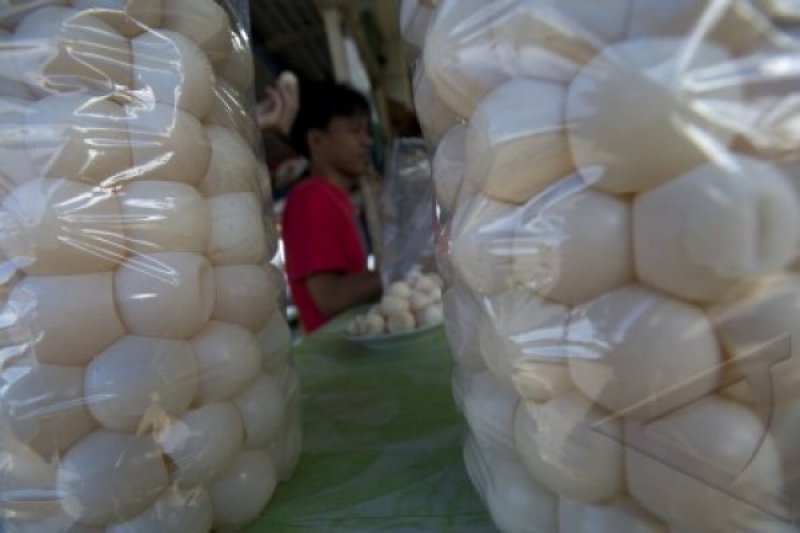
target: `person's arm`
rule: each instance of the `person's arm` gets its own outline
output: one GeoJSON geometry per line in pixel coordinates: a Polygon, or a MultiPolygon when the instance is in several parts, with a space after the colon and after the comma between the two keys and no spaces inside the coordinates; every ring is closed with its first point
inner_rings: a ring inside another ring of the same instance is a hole
{"type": "Polygon", "coordinates": [[[349,274],[330,272],[321,272],[309,276],[306,280],[306,285],[319,311],[329,318],[358,305],[373,302],[379,298],[382,290],[380,276],[375,272],[367,272],[355,274],[349,274]]]}

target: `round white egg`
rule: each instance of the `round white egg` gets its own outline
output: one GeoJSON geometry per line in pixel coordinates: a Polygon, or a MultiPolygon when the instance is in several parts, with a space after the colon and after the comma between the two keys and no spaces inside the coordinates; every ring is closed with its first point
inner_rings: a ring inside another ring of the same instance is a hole
{"type": "Polygon", "coordinates": [[[84,396],[84,369],[80,367],[68,367],[52,365],[42,365],[26,361],[4,369],[0,377],[0,416],[16,439],[25,444],[48,461],[53,455],[65,452],[77,441],[93,430],[96,426],[87,409],[87,400],[84,396]]]}
{"type": "Polygon", "coordinates": [[[269,371],[286,363],[289,357],[292,338],[292,333],[285,318],[281,312],[275,312],[264,327],[257,333],[257,342],[261,353],[263,370],[269,371]]]}
{"type": "Polygon", "coordinates": [[[408,283],[404,281],[396,281],[391,284],[386,291],[386,295],[395,297],[401,299],[408,299],[411,293],[411,289],[408,283]]]}
{"type": "Polygon", "coordinates": [[[220,126],[238,132],[247,142],[252,149],[256,150],[260,146],[262,135],[247,105],[247,100],[242,92],[223,79],[217,79],[213,89],[211,108],[205,119],[205,124],[220,126]]]}
{"type": "Polygon", "coordinates": [[[211,402],[231,399],[251,385],[258,377],[262,362],[257,340],[251,332],[240,326],[212,320],[192,341],[197,355],[200,378],[198,401],[203,404],[211,402]]]}
{"type": "Polygon", "coordinates": [[[0,470],[0,491],[4,496],[3,508],[6,518],[17,517],[22,524],[35,523],[60,511],[59,499],[55,489],[58,465],[56,461],[48,461],[32,449],[13,436],[13,431],[6,423],[7,421],[0,420],[0,430],[3,434],[0,438],[0,464],[4,465],[0,470]]]}
{"type": "MultiPolygon", "coordinates": [[[[475,183],[471,181],[469,185],[465,184],[466,170],[466,140],[468,128],[464,125],[458,124],[450,129],[444,136],[435,151],[432,163],[432,171],[437,203],[449,213],[454,211],[461,197],[463,189],[473,187],[475,183]]],[[[469,191],[463,194],[469,195],[469,191]]]]}
{"type": "Polygon", "coordinates": [[[626,468],[628,485],[631,495],[651,512],[676,527],[706,531],[770,531],[774,529],[759,529],[756,524],[781,522],[775,517],[786,511],[781,507],[783,482],[782,467],[774,441],[754,414],[747,408],[711,395],[661,418],[639,426],[626,422],[626,468]]]}
{"type": "Polygon", "coordinates": [[[30,113],[26,114],[26,131],[25,138],[29,156],[38,174],[43,177],[64,178],[112,187],[120,175],[132,165],[132,157],[124,109],[107,97],[89,97],[80,93],[47,96],[32,104],[30,113]]]}
{"type": "Polygon", "coordinates": [[[132,105],[127,106],[128,126],[132,153],[133,167],[129,172],[130,178],[140,180],[171,181],[197,186],[204,178],[210,158],[210,146],[203,127],[194,116],[170,104],[155,103],[136,106],[132,105]]]}
{"type": "Polygon", "coordinates": [[[513,431],[513,420],[516,407],[519,402],[519,398],[513,390],[503,386],[490,372],[484,371],[468,375],[461,392],[465,416],[473,436],[481,446],[494,454],[501,454],[512,457],[515,455],[513,431]]]}
{"type": "Polygon", "coordinates": [[[622,428],[619,419],[612,419],[577,392],[569,392],[543,404],[519,403],[514,418],[514,442],[524,464],[538,481],[562,497],[589,502],[602,502],[613,498],[621,493],[624,487],[623,474],[623,461],[622,428]]]}
{"type": "Polygon", "coordinates": [[[209,489],[214,511],[214,527],[219,530],[242,527],[256,518],[271,498],[277,484],[277,476],[273,460],[268,450],[241,452],[228,469],[209,489]]]}
{"type": "Polygon", "coordinates": [[[15,284],[7,300],[8,311],[13,314],[15,323],[25,326],[34,337],[31,348],[37,362],[70,366],[85,364],[115,341],[124,335],[124,329],[115,307],[111,273],[95,273],[82,275],[60,276],[28,276],[15,284]]]}
{"type": "Polygon", "coordinates": [[[542,299],[525,289],[515,289],[484,300],[486,308],[478,325],[480,351],[487,366],[498,379],[508,387],[517,391],[525,400],[537,403],[546,402],[574,387],[569,375],[567,352],[567,330],[569,322],[569,309],[562,305],[542,299]]]}
{"type": "Polygon", "coordinates": [[[161,27],[163,0],[78,0],[73,2],[75,8],[83,10],[89,10],[93,15],[109,24],[126,37],[134,37],[146,31],[150,31],[161,27]]]}
{"type": "Polygon", "coordinates": [[[136,335],[177,339],[187,339],[200,332],[211,316],[215,301],[214,271],[205,258],[198,254],[183,252],[169,252],[134,256],[121,265],[115,273],[115,291],[117,307],[123,322],[130,333],[136,335]]]}
{"type": "Polygon", "coordinates": [[[627,202],[617,197],[586,188],[579,179],[561,182],[553,191],[534,199],[524,207],[514,231],[512,260],[512,274],[516,284],[526,286],[542,296],[569,305],[576,305],[600,296],[629,282],[633,277],[633,251],[631,243],[631,208],[627,202]]]}
{"type": "Polygon", "coordinates": [[[266,325],[273,313],[277,312],[282,287],[276,285],[275,280],[263,266],[255,265],[230,265],[216,267],[214,271],[216,290],[216,299],[212,317],[215,320],[233,323],[257,332],[266,325]]]}
{"type": "Polygon", "coordinates": [[[30,275],[45,275],[76,274],[109,271],[125,256],[125,238],[119,231],[114,231],[120,219],[119,205],[115,196],[107,190],[91,187],[85,184],[63,179],[38,178],[27,181],[13,189],[2,201],[1,207],[9,216],[5,231],[0,234],[0,251],[6,257],[12,258],[16,266],[30,275]]]}
{"type": "Polygon", "coordinates": [[[571,377],[578,388],[591,399],[611,411],[626,416],[650,418],[711,393],[718,382],[721,354],[711,322],[700,309],[636,285],[631,285],[609,293],[574,310],[568,332],[571,377]]]}
{"type": "Polygon", "coordinates": [[[67,513],[78,521],[92,525],[103,525],[126,520],[142,512],[159,499],[168,486],[168,475],[161,451],[151,438],[98,430],[83,439],[64,456],[58,472],[57,487],[63,496],[62,505],[67,513]]]}
{"type": "Polygon", "coordinates": [[[442,323],[444,319],[442,306],[438,303],[433,303],[415,313],[415,318],[417,323],[420,327],[437,325],[442,323]]]}
{"type": "Polygon", "coordinates": [[[262,374],[250,387],[233,400],[244,422],[245,436],[245,448],[250,449],[263,448],[279,435],[286,408],[286,401],[280,381],[275,374],[262,374]]]}
{"type": "Polygon", "coordinates": [[[163,21],[164,27],[187,37],[195,43],[205,54],[212,63],[220,63],[225,61],[231,53],[231,47],[230,34],[232,30],[228,16],[224,8],[213,0],[163,0],[163,21]]]}
{"type": "Polygon", "coordinates": [[[416,326],[414,315],[408,311],[400,311],[387,314],[386,328],[389,333],[406,333],[414,330],[416,326]]]}
{"type": "Polygon", "coordinates": [[[410,303],[407,295],[405,296],[397,296],[390,293],[384,296],[381,300],[379,307],[380,311],[387,316],[393,314],[403,313],[411,311],[410,303]]]}
{"type": "Polygon", "coordinates": [[[465,175],[490,198],[513,204],[523,204],[555,182],[574,173],[575,167],[570,153],[565,124],[566,88],[561,84],[536,80],[514,79],[494,90],[478,105],[469,123],[466,139],[466,156],[465,175]],[[537,105],[520,105],[521,102],[537,102],[537,105]]]}
{"type": "Polygon", "coordinates": [[[727,83],[723,89],[715,88],[690,93],[686,88],[693,77],[702,76],[703,71],[727,62],[730,57],[724,50],[710,42],[698,42],[688,57],[684,52],[687,41],[680,39],[639,39],[610,46],[582,70],[570,86],[566,107],[566,120],[573,159],[585,179],[593,186],[611,193],[631,193],[650,189],[708,161],[713,151],[726,149],[733,139],[733,133],[715,121],[715,105],[724,111],[725,107],[738,104],[742,97],[741,86],[727,83]]]}
{"type": "Polygon", "coordinates": [[[476,296],[462,285],[455,285],[444,292],[443,299],[443,313],[447,318],[444,323],[446,335],[454,359],[459,365],[472,370],[482,370],[486,367],[479,348],[479,325],[482,319],[482,311],[476,296]]]}
{"type": "Polygon", "coordinates": [[[515,205],[498,202],[480,194],[470,202],[460,205],[450,223],[452,228],[450,244],[450,254],[457,277],[472,290],[480,294],[496,294],[513,287],[512,261],[514,233],[522,211],[515,205]]]}
{"type": "Polygon", "coordinates": [[[150,254],[154,252],[193,252],[204,253],[210,241],[211,227],[210,209],[203,196],[193,187],[187,184],[168,181],[136,181],[123,186],[119,198],[125,234],[128,239],[128,246],[135,252],[141,254],[150,254]]]}
{"type": "Polygon", "coordinates": [[[31,12],[18,24],[14,35],[15,45],[27,53],[15,55],[18,71],[23,73],[26,81],[36,93],[42,95],[55,92],[91,91],[111,92],[120,88],[132,88],[132,58],[130,42],[116,30],[101,20],[87,12],[58,6],[46,6],[31,12]]]}
{"type": "Polygon", "coordinates": [[[209,112],[213,104],[214,75],[208,59],[196,45],[182,34],[167,30],[161,29],[156,32],[148,32],[132,39],[131,44],[133,55],[133,78],[134,90],[143,92],[156,102],[165,106],[179,108],[201,121],[209,112]]]}
{"type": "Polygon", "coordinates": [[[244,440],[244,430],[241,418],[235,407],[229,403],[213,403],[188,412],[181,418],[173,421],[165,427],[156,435],[156,439],[176,468],[173,478],[179,487],[190,490],[211,484],[227,469],[241,448],[244,440]]]}
{"type": "Polygon", "coordinates": [[[752,281],[764,275],[775,273],[788,265],[797,252],[797,244],[800,239],[800,206],[788,179],[773,165],[747,158],[735,158],[720,166],[712,164],[701,166],[671,182],[638,197],[633,206],[634,244],[637,273],[641,280],[662,290],[692,301],[710,303],[721,299],[739,283],[752,281]]]}
{"type": "Polygon", "coordinates": [[[217,196],[229,193],[256,193],[258,189],[258,167],[259,163],[255,158],[251,148],[243,138],[236,131],[220,126],[207,126],[206,133],[211,149],[211,156],[207,171],[199,187],[200,192],[207,197],[217,196]]]}
{"type": "Polygon", "coordinates": [[[297,467],[300,460],[303,447],[303,432],[300,420],[299,410],[294,410],[290,407],[287,412],[287,416],[283,426],[280,432],[280,436],[271,443],[269,448],[272,455],[278,477],[282,481],[287,481],[291,476],[297,467]]]}
{"type": "Polygon", "coordinates": [[[431,143],[435,145],[440,143],[447,132],[462,122],[455,112],[451,111],[438,95],[422,64],[417,66],[413,81],[413,95],[415,107],[420,125],[426,139],[431,143]]]}
{"type": "Polygon", "coordinates": [[[180,533],[206,533],[211,530],[212,522],[212,507],[210,498],[205,490],[199,487],[191,490],[182,490],[176,487],[172,487],[157,501],[145,511],[127,521],[108,526],[105,533],[152,533],[159,532],[180,533]]]}
{"type": "Polygon", "coordinates": [[[262,208],[257,196],[252,193],[231,193],[208,198],[212,221],[212,230],[208,256],[214,265],[248,264],[259,264],[270,258],[275,247],[275,235],[267,232],[266,224],[262,214],[262,208]]]}
{"type": "Polygon", "coordinates": [[[667,533],[667,526],[650,515],[634,502],[627,499],[621,499],[605,504],[591,504],[562,498],[558,505],[558,514],[560,531],[564,533],[587,533],[593,531],[601,531],[635,533],[667,533]]]}
{"type": "Polygon", "coordinates": [[[178,417],[187,411],[198,390],[198,369],[195,355],[190,342],[145,337],[127,336],[108,348],[88,364],[85,377],[85,390],[89,411],[104,427],[116,431],[139,432],[160,424],[168,417],[178,417]]]}

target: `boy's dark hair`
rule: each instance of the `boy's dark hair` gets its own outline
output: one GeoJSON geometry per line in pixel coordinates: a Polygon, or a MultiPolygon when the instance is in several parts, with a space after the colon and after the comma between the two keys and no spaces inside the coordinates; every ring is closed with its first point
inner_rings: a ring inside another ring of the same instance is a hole
{"type": "Polygon", "coordinates": [[[310,130],[315,129],[325,130],[333,119],[337,117],[350,117],[363,115],[370,116],[370,105],[365,96],[348,86],[331,82],[300,83],[299,110],[291,129],[290,138],[293,147],[305,157],[310,157],[310,152],[307,142],[307,135],[310,130]]]}

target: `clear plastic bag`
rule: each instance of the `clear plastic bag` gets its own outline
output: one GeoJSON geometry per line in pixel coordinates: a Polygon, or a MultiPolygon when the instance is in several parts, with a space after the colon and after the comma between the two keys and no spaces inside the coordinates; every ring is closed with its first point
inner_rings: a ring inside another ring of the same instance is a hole
{"type": "Polygon", "coordinates": [[[253,69],[242,2],[217,3],[211,0],[41,0],[0,3],[0,281],[0,529],[10,532],[131,531],[200,531],[237,529],[256,517],[269,501],[278,483],[291,475],[301,450],[297,376],[289,352],[289,330],[281,309],[284,287],[282,274],[268,262],[277,249],[269,185],[251,112],[253,69]]]}
{"type": "Polygon", "coordinates": [[[791,3],[741,0],[605,0],[600,2],[539,0],[440,0],[417,42],[424,44],[415,75],[416,103],[427,139],[435,148],[433,175],[439,209],[453,215],[443,218],[436,252],[448,287],[444,294],[446,327],[456,362],[455,392],[472,434],[465,453],[468,469],[499,527],[506,531],[790,531],[798,529],[800,415],[796,381],[800,365],[796,334],[800,306],[797,258],[800,254],[800,128],[800,70],[791,3]],[[524,466],[528,479],[514,471],[524,466]]]}

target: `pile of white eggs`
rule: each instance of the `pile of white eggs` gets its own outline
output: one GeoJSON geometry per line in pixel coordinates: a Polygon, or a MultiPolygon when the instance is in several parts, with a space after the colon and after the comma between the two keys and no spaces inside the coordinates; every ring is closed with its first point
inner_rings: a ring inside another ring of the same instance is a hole
{"type": "Polygon", "coordinates": [[[795,261],[800,253],[800,174],[796,100],[800,87],[797,71],[773,68],[798,52],[798,41],[777,29],[756,3],[750,1],[660,0],[442,0],[403,3],[404,36],[419,53],[415,79],[415,100],[424,131],[436,150],[433,165],[439,209],[449,214],[440,242],[440,266],[448,284],[443,297],[447,333],[456,363],[455,396],[471,430],[465,453],[467,470],[503,531],[774,532],[794,530],[800,495],[800,375],[800,278],[795,261]]]}
{"type": "Polygon", "coordinates": [[[346,328],[346,334],[357,337],[370,337],[388,334],[410,333],[416,330],[441,324],[443,320],[442,295],[443,281],[437,273],[425,273],[413,270],[402,279],[394,282],[386,289],[379,303],[373,306],[364,314],[358,315],[349,322],[346,328]]]}
{"type": "Polygon", "coordinates": [[[41,0],[0,4],[0,295],[0,529],[7,531],[195,532],[237,529],[257,517],[272,496],[277,484],[293,473],[301,448],[298,377],[289,353],[290,331],[282,313],[285,285],[283,274],[268,263],[278,246],[271,215],[263,216],[269,203],[269,177],[258,159],[257,134],[243,93],[253,81],[252,60],[245,37],[226,10],[212,0],[41,0]]]}

